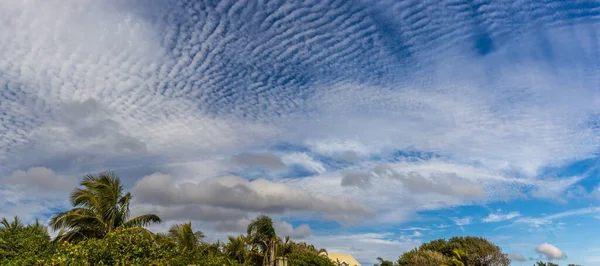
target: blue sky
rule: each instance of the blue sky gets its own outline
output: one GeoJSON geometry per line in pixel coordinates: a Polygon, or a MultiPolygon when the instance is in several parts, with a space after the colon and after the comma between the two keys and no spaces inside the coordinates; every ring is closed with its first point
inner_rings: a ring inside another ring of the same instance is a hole
{"type": "Polygon", "coordinates": [[[600,97],[598,91],[600,3],[593,1],[433,1],[184,1],[124,1],[0,0],[0,194],[0,216],[20,216],[25,220],[44,219],[68,207],[67,196],[84,174],[114,169],[135,196],[135,213],[156,212],[166,221],[153,229],[161,232],[174,223],[190,221],[213,241],[242,231],[250,219],[265,213],[275,218],[278,232],[335,252],[350,253],[366,265],[379,256],[392,260],[424,241],[457,235],[484,235],[527,266],[530,259],[565,258],[561,263],[600,264],[600,234],[594,229],[600,219],[598,165],[600,97]]]}

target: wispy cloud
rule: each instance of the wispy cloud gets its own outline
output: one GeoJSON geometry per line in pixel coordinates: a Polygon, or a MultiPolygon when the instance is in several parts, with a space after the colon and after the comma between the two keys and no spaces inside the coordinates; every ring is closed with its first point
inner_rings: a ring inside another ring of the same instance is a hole
{"type": "Polygon", "coordinates": [[[511,212],[509,213],[504,213],[506,214],[498,213],[491,213],[486,217],[481,220],[486,223],[495,222],[499,222],[513,219],[514,218],[521,216],[519,212],[511,212]]]}

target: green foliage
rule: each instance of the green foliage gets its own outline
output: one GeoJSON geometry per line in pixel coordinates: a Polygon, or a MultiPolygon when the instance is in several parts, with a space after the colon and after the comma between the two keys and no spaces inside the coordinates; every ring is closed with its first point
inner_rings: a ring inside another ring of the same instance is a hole
{"type": "Polygon", "coordinates": [[[324,256],[319,256],[318,254],[310,252],[303,252],[301,253],[292,253],[287,256],[288,260],[288,265],[291,266],[335,266],[335,263],[326,257],[324,256]]]}
{"type": "MultiPolygon", "coordinates": [[[[419,256],[423,257],[422,251],[428,250],[437,252],[442,255],[448,260],[456,257],[455,250],[459,250],[468,254],[467,258],[460,262],[467,263],[464,265],[477,266],[507,266],[511,263],[506,254],[503,254],[501,249],[484,238],[476,237],[453,237],[448,240],[440,239],[425,243],[415,250],[406,253],[401,256],[398,261],[398,264],[402,266],[407,265],[411,265],[412,257],[418,254],[419,256]]],[[[459,263],[455,261],[454,264],[459,263]]]]}
{"type": "Polygon", "coordinates": [[[138,230],[118,230],[107,234],[103,239],[99,239],[91,238],[72,244],[68,242],[63,242],[55,254],[49,259],[43,261],[42,265],[80,265],[84,266],[91,265],[167,265],[168,259],[168,254],[167,250],[163,249],[152,239],[147,237],[138,230]]]}
{"type": "Polygon", "coordinates": [[[50,238],[45,227],[37,220],[34,224],[25,226],[16,216],[13,222],[9,222],[5,219],[2,220],[0,230],[0,265],[34,265],[38,260],[46,258],[54,251],[55,247],[50,238]]]}
{"type": "Polygon", "coordinates": [[[423,266],[435,266],[446,265],[449,263],[449,259],[439,252],[438,251],[422,249],[414,249],[410,251],[403,254],[398,260],[397,265],[402,266],[412,266],[416,265],[423,266]]]}
{"type": "Polygon", "coordinates": [[[380,262],[379,263],[374,265],[375,266],[394,266],[394,263],[391,261],[385,260],[380,257],[379,257],[376,259],[380,262]]]}
{"type": "Polygon", "coordinates": [[[453,250],[453,254],[451,258],[450,259],[450,264],[453,266],[469,266],[469,257],[467,252],[463,250],[461,250],[455,249],[457,250],[453,250]]]}
{"type": "Polygon", "coordinates": [[[148,214],[129,219],[130,212],[128,207],[133,196],[129,193],[123,194],[123,189],[119,177],[109,172],[86,176],[80,184],[83,188],[77,188],[70,194],[70,201],[74,208],[70,210],[57,214],[50,220],[50,226],[55,230],[60,230],[58,238],[59,241],[80,241],[91,238],[102,238],[109,233],[121,228],[141,227],[154,223],[158,223],[161,221],[159,217],[153,214],[148,214]]]}

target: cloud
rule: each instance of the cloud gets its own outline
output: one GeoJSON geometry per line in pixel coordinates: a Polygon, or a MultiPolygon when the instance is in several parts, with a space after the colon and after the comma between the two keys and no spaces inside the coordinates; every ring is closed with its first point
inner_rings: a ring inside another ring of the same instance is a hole
{"type": "Polygon", "coordinates": [[[506,214],[498,213],[491,213],[486,217],[481,220],[486,223],[495,222],[499,222],[513,219],[522,215],[518,212],[511,212],[509,213],[504,213],[506,214]]]}
{"type": "Polygon", "coordinates": [[[71,177],[58,175],[48,168],[40,167],[32,167],[26,171],[20,170],[14,171],[10,176],[0,179],[0,184],[16,185],[25,190],[33,190],[37,193],[51,193],[68,192],[77,186],[77,180],[71,177]]]}
{"type": "Polygon", "coordinates": [[[527,261],[527,259],[522,255],[518,253],[510,253],[512,254],[508,254],[508,258],[514,261],[521,261],[519,262],[527,261]]]}
{"type": "Polygon", "coordinates": [[[170,221],[178,221],[189,220],[211,222],[226,222],[237,221],[247,219],[249,212],[235,209],[211,206],[203,205],[176,205],[164,206],[152,204],[135,203],[132,208],[132,215],[141,215],[147,213],[153,213],[159,215],[163,220],[170,221]]]}
{"type": "Polygon", "coordinates": [[[453,218],[454,223],[458,226],[462,227],[462,226],[471,224],[472,220],[472,218],[470,217],[467,217],[463,218],[453,218]]]}
{"type": "Polygon", "coordinates": [[[309,225],[305,224],[299,225],[298,227],[294,228],[290,223],[284,222],[280,222],[275,224],[275,227],[277,235],[284,237],[285,236],[290,236],[291,239],[304,239],[310,236],[311,234],[311,229],[309,225]]]}
{"type": "Polygon", "coordinates": [[[567,178],[539,180],[538,182],[539,184],[531,193],[531,195],[538,198],[555,199],[561,202],[565,202],[564,196],[568,197],[570,195],[564,192],[587,176],[583,175],[581,176],[576,176],[567,178]]]}
{"type": "Polygon", "coordinates": [[[315,193],[311,193],[300,188],[291,186],[284,183],[270,181],[262,179],[251,181],[235,176],[228,176],[210,179],[197,183],[191,183],[175,184],[173,177],[157,173],[141,179],[134,187],[133,192],[140,202],[164,206],[198,204],[252,212],[281,213],[285,211],[305,211],[317,213],[328,219],[332,219],[344,223],[357,222],[371,216],[370,211],[364,206],[355,202],[341,200],[315,193]]]}
{"type": "Polygon", "coordinates": [[[312,158],[306,153],[293,153],[289,154],[285,154],[282,158],[286,165],[298,165],[314,173],[320,174],[325,172],[326,170],[322,163],[312,158]]]}
{"type": "Polygon", "coordinates": [[[388,176],[394,179],[401,181],[407,189],[417,193],[433,193],[456,196],[467,198],[477,198],[482,196],[483,192],[483,188],[479,185],[467,179],[459,177],[454,173],[432,173],[427,177],[423,176],[420,172],[413,171],[406,173],[396,171],[383,165],[379,165],[373,170],[377,173],[384,176],[388,176]]]}
{"type": "Polygon", "coordinates": [[[273,154],[269,153],[245,153],[234,156],[231,160],[234,163],[241,166],[250,168],[261,167],[268,169],[274,170],[278,170],[285,169],[286,165],[281,158],[273,154]]]}
{"type": "Polygon", "coordinates": [[[544,225],[552,224],[554,220],[575,216],[578,216],[594,214],[600,212],[600,207],[589,207],[587,208],[575,209],[568,211],[553,214],[535,218],[536,217],[523,217],[515,220],[514,224],[526,224],[530,225],[534,227],[538,227],[544,225]]]}
{"type": "Polygon", "coordinates": [[[341,185],[346,187],[350,186],[354,186],[360,188],[367,188],[371,187],[371,183],[372,175],[370,172],[359,171],[353,170],[343,171],[342,174],[341,185]]]}
{"type": "Polygon", "coordinates": [[[551,260],[564,259],[566,258],[566,254],[561,250],[555,246],[547,243],[545,243],[536,247],[535,251],[540,254],[545,256],[547,259],[551,260]]]}

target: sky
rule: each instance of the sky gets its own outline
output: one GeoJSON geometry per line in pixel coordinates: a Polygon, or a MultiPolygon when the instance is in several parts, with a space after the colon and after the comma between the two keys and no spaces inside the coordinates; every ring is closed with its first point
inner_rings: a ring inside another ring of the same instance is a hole
{"type": "Polygon", "coordinates": [[[24,220],[45,219],[69,207],[68,194],[85,175],[110,170],[117,173],[134,198],[133,214],[156,213],[165,221],[151,229],[164,232],[171,224],[190,221],[212,241],[243,232],[250,219],[265,213],[274,219],[278,233],[328,249],[329,253],[350,253],[366,266],[379,257],[395,261],[402,253],[430,240],[455,236],[481,236],[491,240],[512,257],[514,265],[531,265],[533,260],[560,260],[560,264],[600,265],[600,230],[595,230],[600,218],[598,165],[600,141],[600,45],[600,1],[519,0],[310,1],[80,0],[0,0],[0,198],[0,217],[20,216],[24,220]]]}

